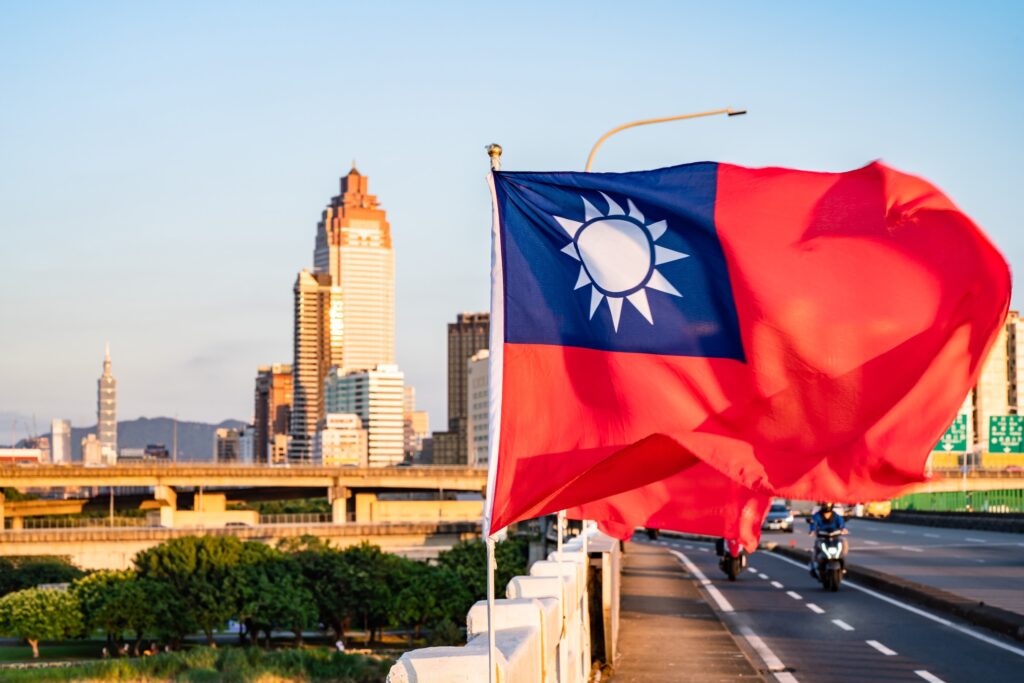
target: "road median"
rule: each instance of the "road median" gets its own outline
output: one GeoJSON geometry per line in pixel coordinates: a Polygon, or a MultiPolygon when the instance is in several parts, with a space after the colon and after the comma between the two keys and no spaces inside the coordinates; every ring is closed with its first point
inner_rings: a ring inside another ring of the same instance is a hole
{"type": "MultiPolygon", "coordinates": [[[[1024,642],[1024,615],[973,600],[939,589],[874,570],[847,563],[847,575],[862,585],[892,596],[901,598],[936,611],[960,618],[972,624],[1009,637],[1024,642]]],[[[807,564],[810,559],[810,551],[774,543],[763,543],[761,548],[807,564]]]]}

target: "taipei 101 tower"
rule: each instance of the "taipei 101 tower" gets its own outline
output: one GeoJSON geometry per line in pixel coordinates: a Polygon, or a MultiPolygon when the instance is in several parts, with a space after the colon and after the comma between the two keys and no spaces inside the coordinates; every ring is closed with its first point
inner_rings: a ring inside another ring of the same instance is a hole
{"type": "Polygon", "coordinates": [[[105,357],[103,365],[103,373],[98,382],[97,417],[97,434],[100,445],[103,460],[108,464],[115,464],[117,457],[117,429],[116,406],[116,379],[112,376],[109,342],[105,350],[105,357]]]}

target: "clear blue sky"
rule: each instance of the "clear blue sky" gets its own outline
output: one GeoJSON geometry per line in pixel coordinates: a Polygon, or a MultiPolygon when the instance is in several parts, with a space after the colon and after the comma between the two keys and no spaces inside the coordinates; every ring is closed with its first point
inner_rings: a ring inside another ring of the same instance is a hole
{"type": "Polygon", "coordinates": [[[1015,268],[1024,258],[1021,157],[1024,114],[1024,12],[1020,3],[863,2],[751,3],[428,3],[198,2],[194,3],[8,2],[0,9],[0,443],[7,440],[11,415],[70,418],[77,425],[92,424],[104,342],[111,341],[121,418],[178,414],[183,419],[250,418],[256,365],[291,360],[291,287],[298,270],[311,265],[316,221],[354,157],[389,213],[396,248],[398,359],[438,429],[445,421],[445,325],[458,311],[487,309],[490,214],[483,144],[496,140],[505,147],[505,169],[578,170],[597,136],[627,120],[726,106],[747,107],[749,117],[678,123],[627,132],[605,145],[594,170],[642,169],[704,159],[827,170],[846,170],[877,158],[935,181],[984,227],[1015,268]]]}

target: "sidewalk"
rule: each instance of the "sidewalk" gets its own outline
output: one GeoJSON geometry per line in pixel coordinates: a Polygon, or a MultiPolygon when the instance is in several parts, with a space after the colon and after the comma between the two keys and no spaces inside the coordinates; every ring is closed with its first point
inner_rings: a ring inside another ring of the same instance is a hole
{"type": "Polygon", "coordinates": [[[690,681],[703,683],[763,681],[712,610],[699,595],[696,584],[674,556],[661,547],[627,543],[622,581],[619,642],[620,660],[612,678],[613,683],[649,683],[667,681],[690,681]]]}

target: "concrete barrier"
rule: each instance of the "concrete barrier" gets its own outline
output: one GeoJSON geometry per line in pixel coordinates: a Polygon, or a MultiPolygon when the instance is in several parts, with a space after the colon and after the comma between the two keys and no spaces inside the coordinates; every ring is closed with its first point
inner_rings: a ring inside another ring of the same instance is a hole
{"type": "MultiPolygon", "coordinates": [[[[588,553],[583,552],[583,538],[577,537],[566,542],[561,553],[551,553],[548,559],[533,563],[529,576],[515,576],[505,588],[505,599],[496,599],[493,611],[497,657],[497,680],[503,683],[584,683],[589,679],[591,667],[590,598],[588,591],[591,558],[596,557],[600,568],[602,613],[617,618],[618,604],[605,604],[611,600],[618,601],[620,544],[591,529],[587,531],[588,553]]],[[[471,608],[467,616],[467,644],[462,647],[438,647],[418,649],[405,653],[392,668],[387,679],[389,683],[487,682],[488,617],[486,601],[480,601],[471,608]]],[[[614,653],[616,626],[603,629],[601,651],[614,653]]]]}

